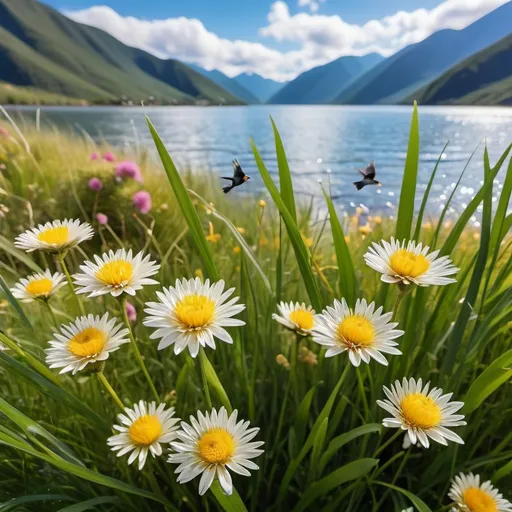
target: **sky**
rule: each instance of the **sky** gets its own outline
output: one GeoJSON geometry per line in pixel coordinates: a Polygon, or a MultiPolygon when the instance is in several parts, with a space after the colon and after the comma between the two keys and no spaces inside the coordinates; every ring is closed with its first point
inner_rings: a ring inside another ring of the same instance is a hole
{"type": "Polygon", "coordinates": [[[159,0],[42,0],[77,21],[97,27],[110,33],[124,43],[147,51],[163,58],[174,58],[210,69],[217,69],[232,77],[244,72],[254,73],[279,81],[291,80],[302,72],[345,55],[363,55],[374,52],[389,56],[406,46],[420,41],[440,29],[462,29],[509,0],[159,0]]]}

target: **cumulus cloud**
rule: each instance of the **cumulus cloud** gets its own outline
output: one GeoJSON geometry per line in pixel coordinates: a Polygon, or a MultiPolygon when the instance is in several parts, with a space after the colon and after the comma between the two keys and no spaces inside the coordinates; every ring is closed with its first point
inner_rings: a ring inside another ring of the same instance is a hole
{"type": "Polygon", "coordinates": [[[83,10],[64,13],[76,21],[97,27],[108,32],[125,44],[145,50],[163,58],[176,58],[186,62],[192,62],[207,69],[218,69],[231,77],[243,72],[257,73],[265,77],[282,81],[291,79],[307,69],[324,64],[344,55],[363,55],[375,51],[387,56],[412,43],[419,42],[434,32],[444,28],[461,29],[509,0],[446,0],[431,10],[400,11],[384,18],[371,20],[362,25],[350,24],[337,15],[324,15],[316,13],[320,0],[298,0],[299,6],[308,8],[310,12],[301,11],[293,15],[284,1],[278,0],[273,3],[267,16],[268,24],[259,30],[260,37],[294,44],[296,49],[289,51],[279,51],[262,43],[225,39],[208,30],[200,20],[182,17],[159,20],[145,20],[128,16],[122,16],[108,6],[96,6],[83,10]]]}

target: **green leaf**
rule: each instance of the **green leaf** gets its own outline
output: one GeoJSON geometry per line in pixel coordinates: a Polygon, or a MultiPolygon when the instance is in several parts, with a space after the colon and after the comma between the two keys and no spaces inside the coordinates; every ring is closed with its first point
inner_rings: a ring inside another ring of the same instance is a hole
{"type": "Polygon", "coordinates": [[[307,426],[310,415],[310,410],[312,401],[315,393],[317,389],[318,384],[316,384],[308,391],[302,400],[298,407],[293,428],[295,430],[295,434],[298,444],[302,445],[304,440],[307,426]]]}
{"type": "Polygon", "coordinates": [[[43,270],[24,252],[16,248],[12,242],[4,237],[5,236],[0,235],[0,249],[4,251],[9,254],[35,272],[42,272],[43,270]]]}
{"type": "Polygon", "coordinates": [[[6,366],[12,376],[21,377],[38,390],[47,395],[53,398],[58,402],[69,406],[96,425],[104,429],[109,429],[110,425],[104,419],[73,395],[64,389],[57,386],[43,376],[31,369],[23,365],[3,351],[0,351],[0,362],[6,366]]]}
{"type": "Polygon", "coordinates": [[[98,505],[107,504],[113,504],[120,505],[120,499],[115,496],[107,496],[105,497],[98,497],[68,506],[59,510],[59,512],[81,512],[93,509],[98,505]]]}
{"type": "Polygon", "coordinates": [[[398,209],[396,231],[396,238],[399,240],[410,238],[414,209],[419,158],[420,142],[418,114],[416,100],[414,104],[406,159],[398,209]]]}
{"type": "Polygon", "coordinates": [[[200,254],[208,275],[211,279],[215,281],[219,280],[219,274],[211,253],[210,248],[204,234],[200,219],[196,210],[187,192],[186,188],[176,167],[162,141],[149,118],[145,117],[147,122],[152,136],[161,160],[170,183],[174,191],[176,198],[187,223],[195,243],[200,254]]]}
{"type": "Polygon", "coordinates": [[[379,460],[370,458],[363,458],[347,464],[339,468],[317,482],[309,486],[294,510],[294,512],[301,512],[305,510],[317,499],[325,496],[332,490],[337,488],[342,484],[349,481],[355,480],[365,475],[378,464],[379,460]]]}
{"type": "Polygon", "coordinates": [[[512,365],[512,348],[500,356],[487,367],[473,382],[464,399],[464,406],[462,410],[464,414],[468,414],[476,410],[487,397],[512,377],[512,370],[509,365],[512,365]]]}
{"type": "Polygon", "coordinates": [[[419,498],[410,492],[394,485],[383,482],[378,481],[374,481],[373,483],[390,488],[391,489],[399,492],[406,496],[419,512],[432,512],[430,508],[419,498]]]}
{"type": "Polygon", "coordinates": [[[0,274],[0,287],[6,295],[7,300],[16,312],[25,326],[32,330],[33,328],[29,320],[25,314],[17,299],[13,296],[7,284],[0,274]]]}
{"type": "Polygon", "coordinates": [[[322,473],[326,465],[339,450],[345,445],[358,437],[371,433],[377,433],[381,431],[381,424],[372,423],[370,424],[366,424],[351,430],[332,439],[320,460],[319,466],[320,466],[319,472],[322,473]]]}
{"type": "Polygon", "coordinates": [[[348,246],[335,208],[331,198],[327,194],[322,186],[322,190],[328,207],[332,235],[338,266],[340,296],[345,298],[350,306],[354,306],[357,292],[357,281],[354,267],[348,246]]]}
{"type": "Polygon", "coordinates": [[[495,483],[496,482],[500,480],[512,472],[512,460],[510,460],[510,461],[497,470],[494,474],[492,479],[495,483]]]}
{"type": "Polygon", "coordinates": [[[298,228],[286,206],[269,173],[253,141],[251,141],[253,151],[260,174],[271,196],[279,211],[287,229],[304,282],[307,291],[313,308],[317,311],[323,310],[323,301],[314,275],[310,263],[310,253],[305,244],[298,228]]]}
{"type": "Polygon", "coordinates": [[[37,495],[31,495],[14,498],[1,504],[0,505],[0,512],[7,512],[11,510],[18,510],[18,506],[29,503],[52,501],[72,501],[75,499],[67,495],[51,494],[39,494],[37,495]]]}
{"type": "Polygon", "coordinates": [[[200,362],[203,368],[208,384],[215,393],[224,407],[225,407],[229,415],[232,411],[233,410],[229,399],[227,394],[218,377],[214,369],[203,350],[200,350],[199,356],[200,362]]]}
{"type": "Polygon", "coordinates": [[[323,452],[328,426],[328,422],[329,418],[327,416],[323,421],[318,430],[313,441],[313,445],[310,460],[310,468],[309,472],[308,481],[316,479],[317,475],[322,474],[317,470],[319,469],[318,464],[320,457],[322,450],[323,452]]]}
{"type": "Polygon", "coordinates": [[[246,508],[235,488],[233,486],[233,493],[229,496],[224,493],[217,479],[215,479],[210,489],[219,503],[226,512],[247,512],[246,508]]]}
{"type": "Polygon", "coordinates": [[[274,120],[270,116],[274,134],[277,160],[279,173],[280,191],[282,199],[295,223],[297,222],[297,218],[295,200],[292,180],[288,162],[283,143],[274,120]]]}

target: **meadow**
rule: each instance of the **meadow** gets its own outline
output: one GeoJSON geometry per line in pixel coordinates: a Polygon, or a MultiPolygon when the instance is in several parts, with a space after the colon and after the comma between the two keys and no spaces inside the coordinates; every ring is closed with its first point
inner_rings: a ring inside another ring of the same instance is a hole
{"type": "Polygon", "coordinates": [[[490,162],[486,150],[482,162],[484,181],[461,216],[449,218],[450,197],[438,218],[425,214],[429,193],[442,164],[440,155],[417,212],[415,202],[420,142],[420,119],[414,106],[398,213],[393,220],[359,210],[352,216],[341,216],[330,197],[328,174],[322,183],[325,207],[295,196],[285,146],[273,124],[280,180],[273,180],[254,144],[254,157],[268,193],[261,197],[223,191],[217,175],[178,170],[148,118],[160,161],[146,147],[111,148],[80,135],[4,121],[0,133],[0,430],[0,511],[162,510],[292,511],[442,511],[508,511],[512,497],[511,367],[512,269],[509,202],[512,189],[511,145],[496,162],[490,162]],[[86,339],[76,330],[54,335],[81,315],[105,315],[120,325],[116,335],[123,338],[110,354],[95,322],[86,339]],[[74,243],[63,245],[62,232],[46,227],[20,245],[19,234],[43,224],[68,218],[88,224],[74,243]],[[397,246],[381,271],[372,244],[393,239],[421,242],[423,247],[397,246]],[[121,267],[96,257],[120,249],[142,252],[152,261],[134,267],[124,252],[121,267]],[[503,498],[474,482],[454,495],[452,481],[459,473],[479,475],[502,493],[503,498]],[[47,269],[60,275],[50,291],[19,280],[47,269]],[[113,435],[121,433],[132,451],[116,457],[113,435]],[[165,404],[166,418],[149,407],[134,408],[141,400],[165,404]],[[220,297],[222,289],[202,285],[206,279],[235,289],[231,297],[220,297]],[[112,429],[125,407],[125,431],[112,429]],[[475,213],[482,216],[478,230],[468,224],[475,213]],[[251,425],[226,419],[234,411],[251,425]],[[87,274],[83,261],[99,265],[87,274]],[[60,341],[52,359],[46,349],[60,341]],[[176,280],[198,278],[194,283],[176,284],[176,280]],[[156,293],[171,287],[178,288],[166,295],[156,293]],[[494,178],[504,176],[499,191],[494,178]]]}

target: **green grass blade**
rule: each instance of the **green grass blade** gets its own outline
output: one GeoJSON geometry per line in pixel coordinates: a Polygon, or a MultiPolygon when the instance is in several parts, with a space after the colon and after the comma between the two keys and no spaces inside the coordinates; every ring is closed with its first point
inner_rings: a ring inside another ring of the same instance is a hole
{"type": "Polygon", "coordinates": [[[483,402],[490,395],[502,385],[512,378],[512,370],[509,365],[512,365],[512,350],[508,350],[493,362],[475,379],[463,400],[465,405],[462,410],[464,414],[469,414],[476,410],[483,402]]]}
{"type": "Polygon", "coordinates": [[[410,492],[397,486],[383,482],[379,481],[374,481],[374,483],[383,486],[399,492],[408,498],[410,501],[416,508],[418,512],[432,512],[430,508],[419,498],[410,492]]]}
{"type": "Polygon", "coordinates": [[[97,505],[107,504],[120,505],[120,499],[115,496],[107,496],[105,497],[98,497],[68,506],[59,510],[59,512],[83,512],[89,510],[96,509],[97,505]]]}
{"type": "Polygon", "coordinates": [[[422,201],[416,222],[416,226],[413,237],[413,240],[419,240],[424,213],[429,196],[431,188],[433,184],[437,171],[440,162],[443,155],[446,149],[449,144],[449,140],[445,145],[440,154],[434,168],[424,193],[422,201]]]}
{"type": "Polygon", "coordinates": [[[323,302],[315,276],[312,271],[310,263],[310,254],[303,240],[299,230],[276,187],[253,141],[251,141],[253,151],[260,174],[271,196],[279,211],[287,229],[304,282],[307,291],[313,308],[317,311],[323,310],[323,302]]]}
{"type": "Polygon", "coordinates": [[[326,438],[328,427],[328,419],[330,418],[326,417],[321,424],[313,443],[310,460],[310,466],[309,473],[307,481],[310,482],[316,479],[317,476],[321,474],[319,471],[319,463],[320,457],[325,445],[326,438]]]}
{"type": "Polygon", "coordinates": [[[201,257],[207,273],[210,278],[215,281],[219,280],[219,274],[203,230],[200,219],[188,194],[186,188],[176,167],[156,130],[148,117],[145,117],[156,147],[168,178],[189,228],[193,238],[201,257]]]}
{"type": "Polygon", "coordinates": [[[494,483],[495,482],[499,481],[512,472],[512,460],[511,460],[497,470],[494,474],[492,479],[494,483]]]}
{"type": "Polygon", "coordinates": [[[408,147],[400,196],[398,209],[396,231],[396,237],[398,240],[409,239],[411,234],[411,229],[414,211],[418,166],[420,146],[419,121],[418,117],[417,102],[414,103],[408,147]]]}
{"type": "Polygon", "coordinates": [[[302,445],[304,441],[310,415],[311,404],[317,389],[317,384],[308,391],[302,400],[298,407],[293,428],[295,432],[295,436],[297,441],[299,445],[302,445]]]}
{"type": "Polygon", "coordinates": [[[235,488],[233,488],[233,493],[229,496],[224,493],[217,479],[215,479],[210,489],[221,506],[225,512],[248,512],[242,500],[237,492],[235,488]]]}
{"type": "Polygon", "coordinates": [[[203,350],[201,350],[199,356],[200,360],[200,364],[203,365],[204,370],[208,384],[215,393],[221,403],[227,410],[229,415],[233,411],[229,398],[218,377],[213,367],[205,354],[203,350]]]}
{"type": "Polygon", "coordinates": [[[49,396],[57,401],[70,407],[99,427],[106,430],[110,427],[104,419],[73,395],[64,389],[57,386],[43,376],[31,369],[23,365],[13,358],[4,352],[0,350],[0,363],[4,365],[13,377],[21,378],[29,383],[39,391],[49,396]]]}
{"type": "Polygon", "coordinates": [[[67,495],[52,494],[33,494],[35,495],[22,496],[12,499],[0,505],[0,512],[7,512],[11,510],[18,510],[20,506],[29,503],[43,502],[54,501],[72,501],[75,499],[67,495]]]}
{"type": "Polygon", "coordinates": [[[307,510],[314,501],[319,498],[324,496],[344,483],[357,479],[369,473],[378,463],[379,459],[364,458],[349,463],[339,468],[317,482],[313,484],[308,488],[295,508],[293,512],[301,512],[307,510]]]}
{"type": "Polygon", "coordinates": [[[0,274],[0,288],[4,293],[8,302],[14,309],[24,325],[28,328],[32,330],[33,328],[28,318],[25,314],[21,306],[16,298],[12,294],[7,284],[0,274]]]}
{"type": "Polygon", "coordinates": [[[0,235],[0,249],[4,251],[25,265],[31,270],[35,272],[42,272],[43,270],[24,252],[18,249],[14,246],[12,242],[5,238],[4,236],[0,235]]]}
{"type": "Polygon", "coordinates": [[[270,117],[274,134],[277,160],[279,173],[280,191],[282,199],[295,223],[297,222],[295,199],[291,174],[283,143],[276,125],[272,117],[270,117]]]}
{"type": "Polygon", "coordinates": [[[350,306],[355,305],[357,290],[357,281],[354,267],[348,246],[332,200],[322,187],[323,193],[328,207],[332,236],[338,265],[339,283],[339,289],[340,297],[344,297],[350,306]]]}

